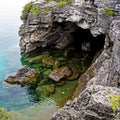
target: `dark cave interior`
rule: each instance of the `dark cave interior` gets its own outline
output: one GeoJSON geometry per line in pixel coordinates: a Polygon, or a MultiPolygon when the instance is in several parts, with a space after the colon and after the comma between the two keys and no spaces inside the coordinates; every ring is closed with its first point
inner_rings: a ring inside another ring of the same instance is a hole
{"type": "Polygon", "coordinates": [[[95,52],[99,51],[104,48],[105,40],[105,35],[103,34],[96,37],[92,37],[94,36],[91,34],[89,29],[83,29],[79,27],[79,28],[76,29],[75,32],[72,33],[74,38],[74,44],[77,49],[89,51],[96,53],[95,52]]]}
{"type": "MultiPolygon", "coordinates": [[[[58,29],[59,27],[59,29],[58,33],[60,34],[61,32],[64,36],[65,37],[67,36],[68,32],[73,40],[74,41],[67,46],[68,48],[70,44],[70,46],[74,46],[75,49],[79,51],[86,51],[96,53],[97,51],[101,51],[104,47],[105,41],[105,35],[103,34],[99,35],[96,37],[94,37],[91,33],[89,29],[83,29],[79,27],[74,23],[70,22],[64,22],[60,23],[57,22],[53,23],[53,30],[58,29]],[[66,32],[67,34],[65,34],[66,32]]],[[[69,42],[69,39],[70,37],[67,38],[69,42]]]]}

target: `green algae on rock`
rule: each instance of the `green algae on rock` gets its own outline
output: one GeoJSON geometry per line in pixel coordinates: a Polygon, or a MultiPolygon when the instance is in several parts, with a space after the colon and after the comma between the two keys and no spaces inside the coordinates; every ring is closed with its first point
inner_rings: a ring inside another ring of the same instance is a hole
{"type": "Polygon", "coordinates": [[[71,99],[73,93],[77,85],[78,81],[79,80],[75,80],[73,81],[67,81],[61,86],[57,86],[56,89],[55,94],[51,94],[50,97],[52,99],[61,107],[63,107],[67,100],[71,99]]]}
{"type": "Polygon", "coordinates": [[[33,53],[22,54],[22,56],[21,60],[23,64],[23,65],[27,65],[36,70],[40,75],[40,77],[37,83],[34,88],[38,97],[39,100],[46,98],[46,97],[49,98],[53,99],[59,106],[63,106],[64,103],[69,99],[70,99],[77,85],[78,79],[81,74],[87,69],[92,59],[92,56],[87,54],[87,52],[81,55],[79,52],[75,51],[74,51],[73,55],[66,57],[68,56],[64,56],[64,52],[56,49],[50,48],[48,49],[42,49],[42,50],[38,52],[37,50],[32,52],[33,53]],[[53,73],[56,72],[56,74],[54,74],[55,79],[56,78],[58,75],[60,79],[56,81],[56,80],[54,81],[52,77],[50,77],[52,73],[53,73]],[[87,58],[91,56],[91,60],[89,59],[87,58]],[[89,61],[87,64],[87,60],[89,61]],[[83,61],[85,62],[82,62],[83,61]],[[57,73],[57,76],[56,75],[57,73]]]}
{"type": "Polygon", "coordinates": [[[12,120],[12,118],[10,114],[3,108],[0,108],[0,120],[12,120]]]}
{"type": "Polygon", "coordinates": [[[39,97],[42,98],[49,96],[50,94],[54,92],[55,88],[54,84],[50,84],[48,85],[39,86],[36,88],[36,92],[39,97]]]}

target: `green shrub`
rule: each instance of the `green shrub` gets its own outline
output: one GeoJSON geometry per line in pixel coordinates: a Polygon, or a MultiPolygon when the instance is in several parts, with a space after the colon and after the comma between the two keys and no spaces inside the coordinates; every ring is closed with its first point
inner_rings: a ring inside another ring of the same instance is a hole
{"type": "Polygon", "coordinates": [[[50,11],[50,8],[46,8],[44,12],[44,15],[48,15],[50,11]]]}
{"type": "Polygon", "coordinates": [[[108,16],[113,16],[114,14],[114,12],[111,8],[105,7],[104,10],[105,15],[108,16]]]}
{"type": "Polygon", "coordinates": [[[120,96],[118,95],[116,95],[110,98],[110,100],[111,106],[114,112],[116,112],[118,106],[119,108],[120,106],[120,96]]]}
{"type": "Polygon", "coordinates": [[[67,5],[71,5],[71,0],[59,0],[57,3],[58,8],[59,7],[62,7],[67,5]]]}
{"type": "Polygon", "coordinates": [[[33,4],[33,1],[32,1],[28,3],[24,6],[23,14],[22,12],[22,17],[27,17],[28,14],[33,4]]]}
{"type": "Polygon", "coordinates": [[[23,17],[27,17],[28,13],[28,11],[23,11],[22,16],[23,17]]]}
{"type": "Polygon", "coordinates": [[[42,9],[38,6],[33,6],[30,11],[31,11],[31,12],[34,16],[38,16],[40,14],[41,10],[42,9]]]}
{"type": "Polygon", "coordinates": [[[29,11],[31,8],[33,4],[33,1],[32,1],[28,3],[24,6],[24,10],[29,11]]]}
{"type": "Polygon", "coordinates": [[[45,0],[48,2],[54,1],[52,0],[45,0]]]}
{"type": "Polygon", "coordinates": [[[93,89],[92,92],[92,94],[96,94],[97,92],[97,90],[93,89]]]}

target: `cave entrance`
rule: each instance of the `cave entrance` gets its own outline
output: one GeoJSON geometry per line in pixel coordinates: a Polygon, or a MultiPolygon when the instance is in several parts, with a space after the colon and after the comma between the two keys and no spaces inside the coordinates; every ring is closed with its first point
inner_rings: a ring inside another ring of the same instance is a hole
{"type": "MultiPolygon", "coordinates": [[[[31,53],[27,54],[23,54],[21,60],[22,64],[30,67],[35,69],[40,75],[35,85],[30,86],[29,91],[30,95],[32,96],[36,95],[37,96],[32,99],[45,100],[42,98],[47,98],[51,99],[52,98],[58,105],[59,106],[63,106],[67,100],[72,98],[73,92],[75,91],[77,84],[78,86],[78,81],[80,77],[88,68],[91,64],[91,62],[96,54],[97,52],[102,50],[104,46],[104,43],[105,35],[101,35],[96,37],[93,37],[89,30],[86,30],[78,27],[75,23],[65,22],[61,23],[55,22],[49,30],[48,35],[46,35],[46,38],[48,38],[48,42],[52,42],[47,47],[43,48],[39,48],[31,53]]],[[[85,87],[87,83],[87,81],[83,80],[80,88],[82,91],[85,87]]]]}
{"type": "MultiPolygon", "coordinates": [[[[104,48],[105,42],[105,34],[102,34],[95,37],[92,35],[89,29],[83,29],[79,27],[74,23],[69,22],[65,22],[63,23],[58,23],[58,24],[60,27],[62,31],[63,35],[65,34],[66,36],[63,37],[69,36],[68,37],[69,38],[65,38],[70,42],[62,42],[65,43],[69,43],[66,47],[65,49],[67,49],[71,47],[71,46],[76,49],[75,50],[72,54],[68,52],[68,55],[72,55],[69,58],[69,59],[75,55],[76,58],[78,56],[74,54],[76,53],[75,52],[79,53],[80,59],[79,63],[76,65],[75,69],[77,69],[77,65],[78,66],[80,73],[79,79],[81,75],[89,68],[93,61],[94,60],[98,57],[104,48]],[[68,34],[69,32],[69,35],[68,34]]],[[[79,84],[74,93],[73,94],[72,98],[73,98],[77,97],[80,93],[81,92],[86,88],[86,85],[88,81],[87,79],[86,81],[84,77],[81,82],[80,80],[78,83],[79,84]]],[[[70,48],[69,50],[71,50],[70,48]]],[[[74,67],[74,64],[73,65],[74,67]]]]}
{"type": "Polygon", "coordinates": [[[77,50],[82,51],[87,51],[95,54],[96,53],[99,51],[100,51],[104,48],[105,40],[105,35],[103,34],[96,36],[98,37],[93,37],[93,35],[91,34],[89,29],[83,29],[79,27],[80,28],[78,28],[72,33],[73,37],[74,40],[72,41],[74,41],[73,44],[77,50]]]}
{"type": "Polygon", "coordinates": [[[62,36],[61,38],[63,39],[59,39],[56,43],[57,48],[63,49],[66,48],[73,46],[74,48],[80,52],[90,52],[94,54],[95,54],[99,51],[100,51],[104,48],[105,40],[105,35],[103,34],[99,35],[96,37],[94,37],[91,33],[89,29],[83,29],[79,27],[74,23],[70,22],[64,22],[60,23],[57,22],[53,23],[53,29],[57,29],[57,32],[62,36]]]}

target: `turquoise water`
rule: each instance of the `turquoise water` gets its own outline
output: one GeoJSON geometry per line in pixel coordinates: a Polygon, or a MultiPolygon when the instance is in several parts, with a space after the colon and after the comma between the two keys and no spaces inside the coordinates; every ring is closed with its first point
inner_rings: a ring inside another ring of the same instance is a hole
{"type": "Polygon", "coordinates": [[[32,105],[35,102],[29,94],[28,92],[28,88],[27,87],[23,87],[16,85],[9,85],[3,82],[6,78],[7,76],[15,74],[15,73],[21,66],[20,57],[19,44],[18,46],[19,40],[18,31],[19,27],[21,24],[21,22],[19,18],[21,13],[22,7],[28,0],[21,1],[19,2],[15,0],[8,0],[1,2],[0,7],[0,107],[4,107],[9,110],[20,109],[22,109],[32,105]]]}

